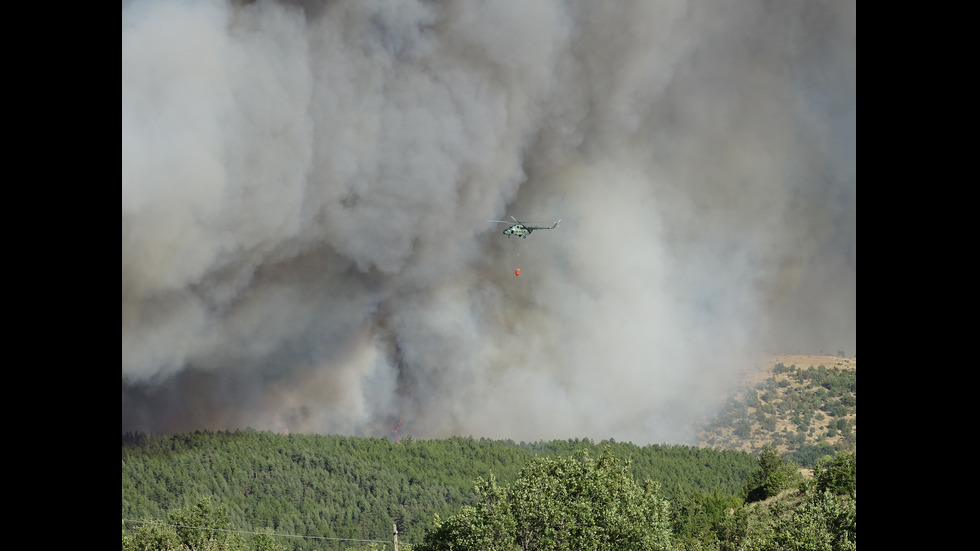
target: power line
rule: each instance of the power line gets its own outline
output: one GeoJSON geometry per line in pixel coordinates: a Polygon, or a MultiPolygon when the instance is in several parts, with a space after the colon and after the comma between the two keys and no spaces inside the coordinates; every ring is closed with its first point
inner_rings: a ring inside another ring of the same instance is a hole
{"type": "Polygon", "coordinates": [[[288,537],[317,540],[340,541],[363,542],[391,543],[391,540],[380,540],[362,539],[344,538],[300,535],[276,533],[272,532],[262,532],[214,528],[194,526],[172,524],[155,521],[151,521],[128,519],[122,519],[123,522],[136,523],[150,523],[162,526],[167,526],[177,528],[235,533],[241,534],[260,535],[288,537]]]}

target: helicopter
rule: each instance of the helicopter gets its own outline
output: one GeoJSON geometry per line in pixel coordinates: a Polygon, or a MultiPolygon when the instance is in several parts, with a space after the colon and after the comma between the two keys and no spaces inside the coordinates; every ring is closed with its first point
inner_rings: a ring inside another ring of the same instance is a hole
{"type": "MultiPolygon", "coordinates": [[[[516,222],[502,232],[505,235],[509,238],[513,235],[520,236],[525,239],[535,229],[556,229],[561,220],[556,221],[552,226],[530,225],[525,224],[516,219],[515,217],[511,216],[512,220],[516,222]]],[[[511,222],[498,220],[489,220],[489,222],[494,222],[511,224],[511,222]]]]}

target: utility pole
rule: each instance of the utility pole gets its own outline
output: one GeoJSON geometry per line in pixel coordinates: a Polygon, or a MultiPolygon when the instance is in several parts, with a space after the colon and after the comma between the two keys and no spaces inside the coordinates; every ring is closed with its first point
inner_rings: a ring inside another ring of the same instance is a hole
{"type": "Polygon", "coordinates": [[[394,551],[398,551],[398,537],[397,524],[393,524],[393,543],[394,551]]]}

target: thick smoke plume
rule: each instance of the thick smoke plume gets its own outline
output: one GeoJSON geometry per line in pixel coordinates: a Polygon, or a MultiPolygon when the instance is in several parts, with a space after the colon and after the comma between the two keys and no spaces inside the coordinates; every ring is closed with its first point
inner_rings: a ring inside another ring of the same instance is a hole
{"type": "Polygon", "coordinates": [[[768,352],[856,352],[856,8],[853,2],[796,1],[678,2],[340,0],[331,2],[131,0],[122,7],[122,431],[163,432],[246,428],[384,437],[398,422],[401,433],[426,438],[467,435],[524,440],[581,437],[651,443],[690,443],[693,425],[719,403],[734,378],[768,352]],[[537,225],[562,220],[559,228],[509,240],[500,233],[510,215],[537,225]]]}

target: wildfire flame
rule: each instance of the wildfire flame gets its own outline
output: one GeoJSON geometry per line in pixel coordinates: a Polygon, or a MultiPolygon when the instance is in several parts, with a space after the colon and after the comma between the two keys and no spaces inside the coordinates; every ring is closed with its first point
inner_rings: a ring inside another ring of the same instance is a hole
{"type": "Polygon", "coordinates": [[[395,435],[395,439],[396,443],[400,443],[400,438],[397,437],[397,435],[401,426],[403,422],[403,418],[399,418],[398,422],[397,423],[393,428],[391,432],[395,435]]]}

